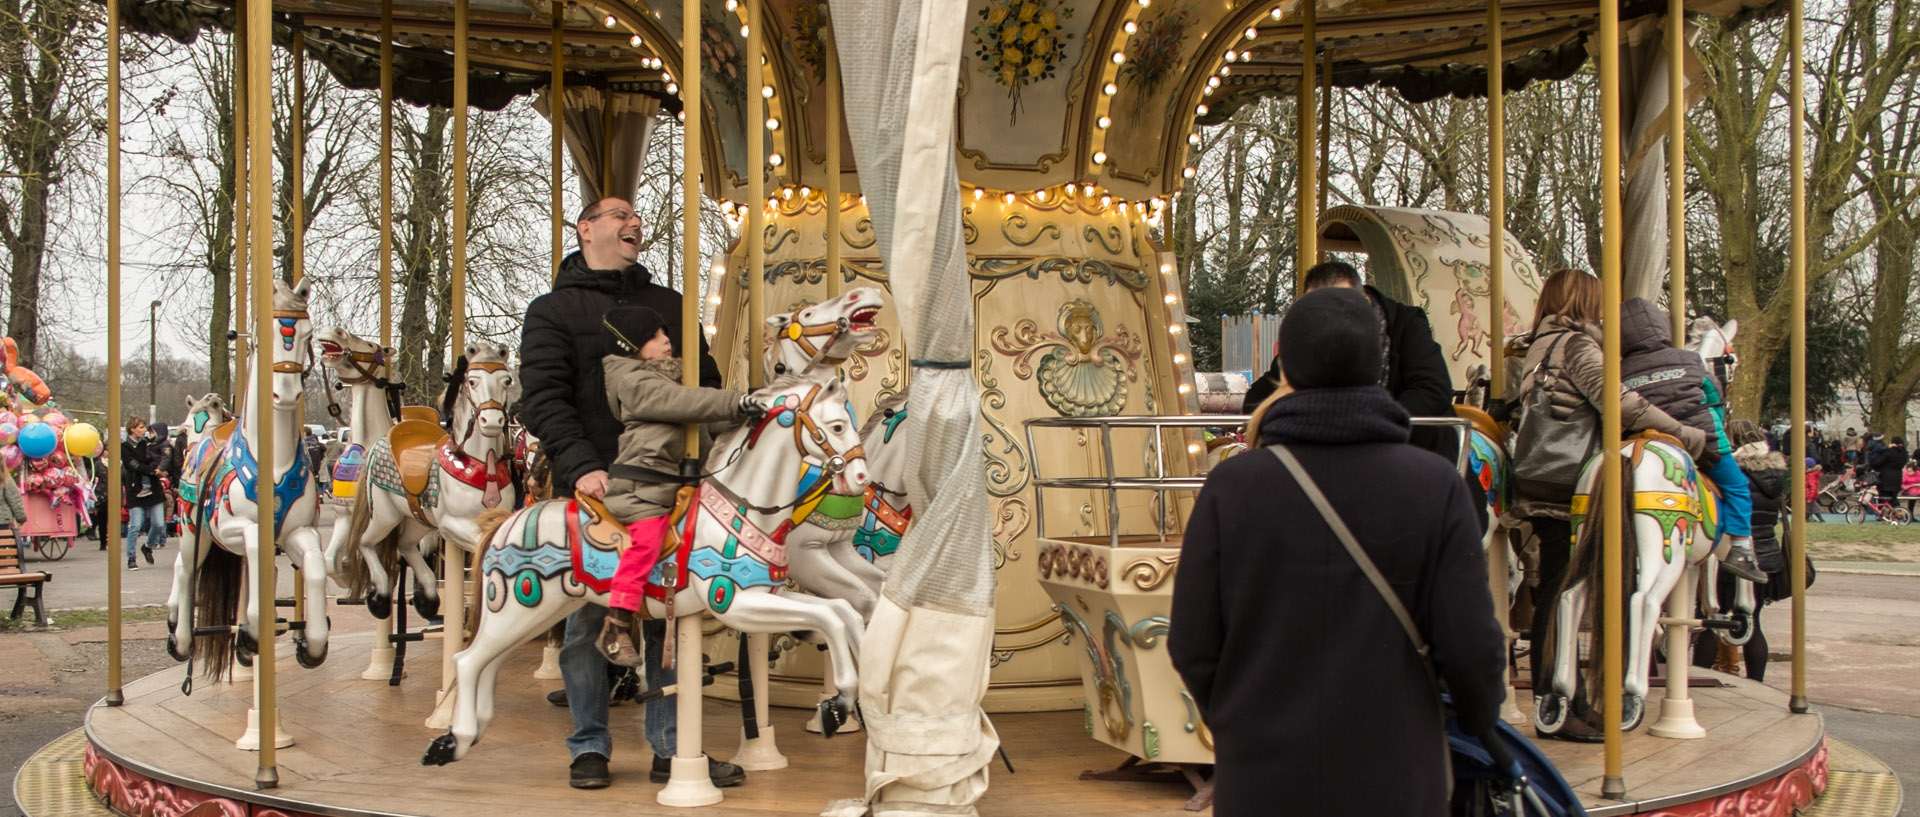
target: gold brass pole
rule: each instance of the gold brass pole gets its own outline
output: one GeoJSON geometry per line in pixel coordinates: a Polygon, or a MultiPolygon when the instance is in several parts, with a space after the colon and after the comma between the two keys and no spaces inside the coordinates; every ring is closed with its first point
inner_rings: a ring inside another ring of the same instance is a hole
{"type": "Polygon", "coordinates": [[[305,35],[303,30],[296,27],[291,35],[290,52],[293,75],[293,92],[292,115],[290,123],[290,157],[291,177],[286,180],[290,205],[289,282],[297,285],[304,277],[305,180],[304,173],[304,120],[306,95],[304,65],[305,35]]]}
{"type": "Polygon", "coordinates": [[[382,348],[392,345],[392,305],[391,298],[392,276],[393,104],[393,43],[394,27],[393,0],[381,0],[380,83],[381,110],[380,129],[380,202],[379,225],[380,255],[378,280],[381,341],[382,348]]]}
{"type": "MultiPolygon", "coordinates": [[[[1620,331],[1622,234],[1619,62],[1619,10],[1616,0],[1601,0],[1598,66],[1601,90],[1602,152],[1600,169],[1603,206],[1602,282],[1603,292],[1603,377],[1607,385],[1602,402],[1601,442],[1603,449],[1601,485],[1620,486],[1622,462],[1619,452],[1622,425],[1619,396],[1621,343],[1620,331]]],[[[1623,580],[1620,558],[1623,542],[1622,498],[1619,490],[1602,491],[1603,569],[1603,622],[1595,648],[1603,652],[1603,714],[1605,742],[1602,796],[1622,800],[1626,791],[1623,778],[1621,721],[1623,685],[1621,651],[1623,645],[1621,589],[1623,580]]]]}
{"type": "Polygon", "coordinates": [[[248,0],[235,0],[235,26],[233,34],[233,65],[234,239],[232,295],[234,307],[231,324],[240,334],[234,339],[233,362],[233,391],[236,411],[242,409],[248,397],[243,380],[246,372],[249,346],[247,332],[250,299],[249,252],[250,243],[249,182],[249,69],[250,49],[244,21],[248,19],[248,0]]]}
{"type": "Polygon", "coordinates": [[[1506,263],[1504,248],[1506,209],[1505,191],[1504,60],[1503,24],[1499,0],[1490,0],[1488,7],[1488,151],[1489,231],[1488,236],[1489,270],[1488,331],[1490,335],[1489,396],[1495,400],[1504,398],[1505,373],[1504,332],[1505,295],[1504,286],[1506,263]]]}
{"type": "MultiPolygon", "coordinates": [[[[1805,117],[1804,0],[1791,0],[1788,35],[1791,58],[1790,87],[1791,248],[1790,253],[1790,285],[1793,299],[1790,338],[1791,422],[1791,471],[1797,487],[1805,482],[1806,364],[1807,353],[1806,226],[1805,117]]],[[[1805,526],[1789,525],[1790,546],[1788,559],[1793,600],[1793,641],[1790,710],[1795,713],[1809,712],[1806,680],[1805,526]]],[[[1805,491],[1791,491],[1793,520],[1806,520],[1805,491]]]]}
{"type": "Polygon", "coordinates": [[[826,142],[826,185],[824,202],[826,211],[826,293],[830,298],[840,294],[843,281],[841,269],[842,257],[841,223],[842,197],[842,161],[841,146],[843,121],[842,90],[836,39],[833,33],[832,19],[829,15],[829,24],[823,30],[825,72],[826,142]]]}
{"type": "Polygon", "coordinates": [[[465,297],[467,265],[468,195],[468,144],[469,44],[468,40],[469,0],[454,0],[454,34],[452,157],[451,173],[453,195],[450,326],[450,348],[454,356],[461,354],[465,344],[465,297]]]}
{"type": "Polygon", "coordinates": [[[603,103],[601,111],[603,137],[601,141],[601,172],[599,180],[599,187],[601,198],[615,195],[611,188],[612,177],[613,145],[612,139],[614,118],[613,112],[614,96],[610,88],[603,91],[603,103]]]}
{"type": "Polygon", "coordinates": [[[1669,183],[1669,310],[1673,346],[1684,347],[1687,339],[1685,176],[1685,73],[1684,0],[1669,0],[1667,26],[1669,115],[1667,140],[1669,183]]]}
{"type": "MultiPolygon", "coordinates": [[[[1316,214],[1327,211],[1330,186],[1328,182],[1330,163],[1331,123],[1333,104],[1333,54],[1331,49],[1322,56],[1320,75],[1319,137],[1318,142],[1316,214]]],[[[1316,255],[1316,263],[1326,261],[1326,253],[1320,250],[1316,255]]]]}
{"type": "Polygon", "coordinates": [[[1299,221],[1297,227],[1297,286],[1303,285],[1307,269],[1317,262],[1317,197],[1315,190],[1318,175],[1315,132],[1316,120],[1314,95],[1317,46],[1315,27],[1315,0],[1301,2],[1301,76],[1296,96],[1298,112],[1297,173],[1299,221]]]}
{"type": "MultiPolygon", "coordinates": [[[[106,36],[107,98],[107,192],[106,211],[107,233],[106,263],[107,271],[107,421],[103,430],[102,454],[107,455],[107,440],[116,439],[110,433],[112,426],[122,419],[120,273],[121,124],[120,17],[119,2],[108,2],[107,6],[106,36]]],[[[118,524],[108,524],[104,533],[108,561],[107,584],[108,624],[108,688],[105,700],[109,706],[120,706],[124,701],[122,673],[122,576],[120,558],[122,551],[118,524]]],[[[107,520],[118,520],[122,503],[120,466],[117,449],[110,456],[112,467],[107,469],[107,520]]]]}
{"type": "MultiPolygon", "coordinates": [[[[272,0],[252,0],[247,5],[249,132],[258,137],[250,140],[250,163],[255,172],[249,175],[252,242],[253,347],[254,403],[258,425],[257,456],[261,467],[258,482],[264,489],[276,462],[276,415],[272,401],[272,344],[264,340],[272,337],[273,261],[273,193],[271,121],[272,15],[272,0]]],[[[263,505],[257,514],[257,562],[254,567],[259,618],[255,705],[259,726],[259,759],[254,782],[259,789],[278,787],[276,740],[278,736],[276,669],[276,580],[274,512],[263,505]]]]}
{"type": "MultiPolygon", "coordinates": [[[[765,285],[763,279],[765,263],[763,237],[768,209],[765,186],[766,158],[765,144],[769,134],[763,123],[766,118],[766,105],[761,90],[764,86],[764,77],[760,1],[747,0],[746,77],[749,104],[747,120],[747,187],[748,215],[744,245],[747,263],[748,302],[744,326],[748,328],[748,383],[751,390],[765,385],[764,333],[759,331],[760,321],[765,318],[765,285]]],[[[684,268],[691,273],[699,265],[690,263],[684,268]]]]}
{"type": "Polygon", "coordinates": [[[551,5],[553,19],[550,52],[550,73],[549,106],[552,128],[551,143],[551,276],[556,277],[563,257],[563,226],[565,222],[563,207],[563,157],[564,117],[566,108],[564,74],[564,3],[554,1],[551,5]]]}

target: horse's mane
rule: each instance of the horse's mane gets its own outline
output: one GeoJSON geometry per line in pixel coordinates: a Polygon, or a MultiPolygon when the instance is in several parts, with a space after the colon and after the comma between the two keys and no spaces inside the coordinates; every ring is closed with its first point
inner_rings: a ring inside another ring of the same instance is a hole
{"type": "Polygon", "coordinates": [[[1707,333],[1719,330],[1721,326],[1711,318],[1704,316],[1698,316],[1689,325],[1686,346],[1689,350],[1698,351],[1702,349],[1707,333]]]}
{"type": "Polygon", "coordinates": [[[874,408],[859,430],[859,437],[864,441],[871,439],[873,434],[888,417],[889,413],[899,409],[908,401],[909,393],[903,391],[888,395],[875,404],[874,408]]]}
{"type": "Polygon", "coordinates": [[[289,285],[283,280],[276,278],[274,283],[273,307],[276,311],[293,312],[306,312],[308,308],[308,296],[302,289],[289,285]]]}

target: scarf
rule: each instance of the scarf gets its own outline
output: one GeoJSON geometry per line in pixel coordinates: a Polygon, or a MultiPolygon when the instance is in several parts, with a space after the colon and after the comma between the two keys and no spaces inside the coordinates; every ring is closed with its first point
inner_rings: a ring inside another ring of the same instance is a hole
{"type": "Polygon", "coordinates": [[[1325,444],[1355,444],[1381,442],[1407,443],[1411,427],[1410,417],[1383,388],[1376,386],[1308,389],[1294,392],[1271,402],[1260,428],[1261,445],[1284,443],[1325,444]]]}

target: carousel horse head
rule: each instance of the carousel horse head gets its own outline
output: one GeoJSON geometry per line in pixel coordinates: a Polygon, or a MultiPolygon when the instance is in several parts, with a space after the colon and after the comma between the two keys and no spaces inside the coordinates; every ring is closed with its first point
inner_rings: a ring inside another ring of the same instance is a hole
{"type": "Polygon", "coordinates": [[[196,444],[218,426],[233,419],[233,414],[219,395],[211,392],[196,398],[190,395],[185,398],[186,408],[186,416],[179,426],[185,429],[188,436],[188,447],[196,444]]]}
{"type": "Polygon", "coordinates": [[[823,476],[831,478],[830,492],[846,495],[865,491],[871,475],[845,386],[837,379],[818,381],[796,375],[782,375],[754,394],[767,409],[767,413],[747,433],[745,445],[747,456],[771,434],[776,440],[790,433],[796,450],[802,458],[821,467],[823,476]]]}
{"type": "Polygon", "coordinates": [[[765,319],[768,344],[766,353],[768,370],[774,374],[798,374],[823,363],[829,367],[851,356],[855,348],[870,341],[877,330],[874,321],[883,303],[880,290],[870,287],[859,287],[819,304],[797,308],[790,312],[777,314],[765,319]]]}
{"type": "Polygon", "coordinates": [[[342,385],[352,386],[370,382],[380,384],[388,379],[397,351],[391,347],[383,347],[354,335],[343,327],[333,326],[316,332],[316,341],[320,348],[320,361],[331,370],[342,385]]]}
{"type": "Polygon", "coordinates": [[[271,346],[273,406],[276,411],[295,412],[304,396],[304,380],[312,362],[311,321],[308,311],[310,287],[306,282],[293,287],[279,279],[274,280],[274,289],[271,337],[256,340],[271,346]]]}
{"type": "Polygon", "coordinates": [[[1731,382],[1738,366],[1738,359],[1734,347],[1734,340],[1739,328],[1738,320],[1731,320],[1723,326],[1718,324],[1709,317],[1702,316],[1695,318],[1689,326],[1687,348],[1700,354],[1708,369],[1725,385],[1731,382]]]}
{"type": "Polygon", "coordinates": [[[458,391],[453,401],[450,427],[456,443],[472,455],[479,456],[485,451],[504,452],[507,444],[508,421],[506,408],[513,379],[507,364],[511,351],[504,345],[470,344],[466,347],[464,371],[459,373],[459,381],[452,386],[458,391]]]}

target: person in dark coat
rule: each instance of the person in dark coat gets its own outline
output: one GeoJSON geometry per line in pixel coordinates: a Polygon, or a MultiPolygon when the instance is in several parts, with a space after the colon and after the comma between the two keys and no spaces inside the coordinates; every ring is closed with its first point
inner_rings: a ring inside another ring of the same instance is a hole
{"type": "MultiPolygon", "coordinates": [[[[1278,459],[1267,451],[1251,451],[1223,462],[1209,476],[1188,522],[1173,600],[1168,648],[1173,663],[1213,732],[1216,752],[1214,809],[1221,816],[1277,813],[1421,816],[1446,814],[1450,781],[1439,694],[1399,621],[1278,459]]],[[[1399,597],[1430,646],[1434,667],[1449,689],[1461,727],[1475,735],[1493,727],[1504,694],[1505,642],[1493,611],[1475,508],[1450,463],[1408,446],[1409,416],[1380,385],[1380,337],[1367,299],[1354,289],[1328,288],[1304,294],[1281,323],[1282,347],[1316,351],[1284,358],[1282,395],[1261,407],[1258,443],[1289,446],[1399,597]],[[1393,497],[1393,513],[1381,513],[1381,497],[1393,497]]]]}
{"type": "Polygon", "coordinates": [[[141,569],[133,553],[144,531],[147,538],[138,550],[148,565],[154,564],[152,548],[164,545],[164,525],[159,522],[165,511],[165,492],[160,482],[165,464],[161,456],[163,445],[152,432],[145,420],[135,415],[129,415],[125,424],[127,436],[121,445],[122,484],[127,496],[124,504],[129,514],[124,541],[126,563],[129,570],[141,569]]]}
{"type": "MultiPolygon", "coordinates": [[[[576,225],[581,248],[564,259],[551,291],[528,304],[520,351],[522,393],[514,411],[551,463],[553,488],[558,497],[605,497],[609,466],[616,461],[622,427],[608,403],[602,359],[618,350],[602,322],[605,313],[620,305],[646,306],[660,314],[675,345],[681,342],[681,294],[656,282],[637,260],[642,223],[627,200],[607,197],[586,207],[576,225]]],[[[549,700],[568,706],[575,726],[566,743],[572,758],[568,782],[578,789],[610,786],[609,667],[597,644],[607,611],[592,604],[569,616],[560,661],[565,693],[549,700]]],[[[645,733],[655,752],[650,778],[665,783],[678,738],[673,700],[655,700],[646,705],[645,733]]],[[[648,622],[646,627],[648,683],[655,688],[672,683],[672,674],[661,670],[659,646],[666,640],[662,622],[648,622]]],[[[701,386],[719,387],[721,378],[702,336],[698,348],[701,386]]],[[[738,765],[710,762],[716,785],[736,785],[745,778],[738,765]]]]}
{"type": "Polygon", "coordinates": [[[1874,450],[1870,456],[1868,464],[1876,475],[1878,497],[1884,502],[1893,503],[1900,494],[1902,486],[1902,472],[1910,457],[1906,447],[1904,438],[1896,436],[1891,438],[1885,445],[1874,450]]]}
{"type": "MultiPolygon", "coordinates": [[[[1393,301],[1371,286],[1363,286],[1358,271],[1343,262],[1325,262],[1310,268],[1302,285],[1307,293],[1328,286],[1359,289],[1366,294],[1381,332],[1384,364],[1379,384],[1386,388],[1394,400],[1413,417],[1454,417],[1453,392],[1444,354],[1434,338],[1425,310],[1393,301]]],[[[1457,456],[1457,434],[1451,430],[1442,428],[1422,428],[1411,431],[1410,444],[1435,452],[1450,462],[1457,456]]],[[[1274,392],[1281,378],[1281,360],[1277,353],[1267,372],[1250,385],[1241,410],[1248,414],[1274,392]]]]}
{"type": "MultiPolygon", "coordinates": [[[[1775,532],[1791,499],[1785,456],[1768,448],[1760,429],[1748,420],[1733,420],[1728,427],[1735,448],[1731,456],[1750,481],[1752,503],[1751,524],[1757,564],[1770,580],[1756,587],[1756,599],[1761,608],[1753,611],[1752,636],[1742,648],[1724,647],[1717,636],[1701,636],[1695,645],[1694,666],[1714,668],[1736,674],[1743,657],[1746,677],[1763,682],[1768,661],[1768,645],[1759,617],[1766,604],[1791,598],[1786,558],[1779,538],[1785,531],[1775,532]]],[[[1718,609],[1724,614],[1733,608],[1736,576],[1727,571],[1718,571],[1716,594],[1718,609]]],[[[1809,502],[1809,515],[1817,511],[1817,506],[1809,502]]]]}

